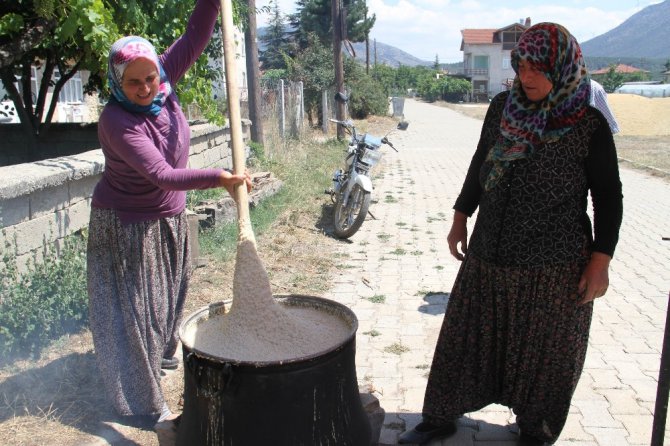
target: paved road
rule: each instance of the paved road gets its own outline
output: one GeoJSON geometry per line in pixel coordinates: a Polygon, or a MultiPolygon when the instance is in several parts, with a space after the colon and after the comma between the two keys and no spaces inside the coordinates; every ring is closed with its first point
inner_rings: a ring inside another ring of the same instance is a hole
{"type": "MultiPolygon", "coordinates": [[[[359,320],[357,340],[357,372],[359,381],[371,385],[387,414],[379,444],[394,445],[400,432],[419,421],[428,369],[447,300],[459,263],[448,254],[446,238],[452,215],[451,208],[459,190],[479,135],[481,122],[448,109],[409,100],[405,102],[405,115],[411,124],[406,132],[393,134],[391,139],[399,150],[399,154],[386,149],[384,171],[375,180],[377,203],[370,207],[375,219],[369,217],[350,243],[343,242],[339,248],[343,266],[333,289],[323,296],[344,303],[353,309],[359,320]]],[[[566,426],[557,444],[587,446],[649,445],[670,280],[670,242],[661,242],[662,236],[670,236],[670,183],[637,171],[621,168],[624,191],[624,219],[617,251],[611,266],[610,288],[606,296],[596,302],[587,359],[566,426]]],[[[451,439],[433,442],[430,446],[500,446],[516,444],[514,416],[506,407],[493,405],[467,415],[461,421],[458,433],[451,439]]]]}

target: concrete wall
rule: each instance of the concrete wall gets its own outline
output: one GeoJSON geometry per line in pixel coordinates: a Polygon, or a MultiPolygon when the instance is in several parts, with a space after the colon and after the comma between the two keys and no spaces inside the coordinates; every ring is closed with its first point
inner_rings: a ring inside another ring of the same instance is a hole
{"type": "MultiPolygon", "coordinates": [[[[58,249],[64,237],[88,226],[92,192],[104,169],[104,157],[100,148],[76,155],[60,157],[36,162],[0,167],[0,253],[8,253],[16,258],[19,266],[24,268],[29,259],[41,260],[45,244],[53,244],[58,249]]],[[[207,123],[191,127],[191,153],[188,166],[195,168],[214,166],[232,168],[232,154],[229,127],[218,127],[207,123]]],[[[249,140],[250,121],[243,120],[243,136],[245,143],[249,140]]]]}

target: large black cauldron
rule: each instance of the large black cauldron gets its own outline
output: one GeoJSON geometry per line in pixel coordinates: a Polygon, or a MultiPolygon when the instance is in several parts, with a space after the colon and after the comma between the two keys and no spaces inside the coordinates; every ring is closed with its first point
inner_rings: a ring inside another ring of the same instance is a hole
{"type": "MultiPolygon", "coordinates": [[[[345,321],[351,329],[347,338],[331,348],[308,357],[276,362],[245,362],[213,357],[183,343],[184,369],[184,408],[178,429],[177,446],[223,445],[231,446],[370,446],[371,431],[369,421],[361,403],[355,369],[355,336],[358,324],[355,314],[348,308],[336,302],[321,298],[306,296],[277,296],[279,304],[308,306],[325,311],[345,321]]],[[[180,332],[183,341],[185,328],[205,318],[216,317],[225,311],[225,303],[219,303],[202,309],[191,316],[182,324],[180,332]]]]}

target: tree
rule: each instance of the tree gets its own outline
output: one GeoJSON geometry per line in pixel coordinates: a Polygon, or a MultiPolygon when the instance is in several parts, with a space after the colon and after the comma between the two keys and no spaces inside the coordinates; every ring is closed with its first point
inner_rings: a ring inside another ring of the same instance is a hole
{"type": "MultiPolygon", "coordinates": [[[[296,13],[289,16],[289,22],[293,30],[292,34],[294,39],[302,50],[308,43],[307,35],[316,35],[322,44],[328,46],[332,40],[331,5],[331,0],[296,0],[296,13]]],[[[352,42],[364,42],[377,18],[374,14],[370,17],[367,16],[368,8],[365,0],[342,0],[342,4],[345,11],[345,32],[343,38],[352,42]]]]}
{"type": "Polygon", "coordinates": [[[363,42],[367,40],[370,32],[376,21],[376,15],[368,16],[368,8],[365,0],[344,0],[343,2],[345,10],[345,18],[347,25],[345,38],[352,42],[363,42]]]}
{"type": "Polygon", "coordinates": [[[59,93],[64,85],[78,70],[87,69],[93,73],[92,82],[99,81],[101,69],[105,59],[105,50],[119,34],[111,13],[100,0],[82,0],[74,2],[63,0],[36,0],[32,3],[19,0],[3,1],[0,7],[0,78],[9,97],[13,101],[24,131],[29,140],[34,141],[38,135],[46,133],[54,113],[59,93]],[[40,68],[43,73],[42,82],[34,93],[32,87],[32,66],[40,68]],[[52,82],[52,75],[57,72],[60,76],[56,82],[52,82]],[[48,93],[53,93],[51,102],[47,104],[48,93]]]}
{"type": "Polygon", "coordinates": [[[398,92],[404,94],[411,88],[416,86],[416,70],[412,67],[404,65],[400,65],[397,69],[396,74],[396,83],[398,92]]]}
{"type": "Polygon", "coordinates": [[[385,64],[378,64],[373,66],[371,76],[380,86],[387,96],[396,96],[397,84],[396,80],[397,70],[390,66],[385,64]]]}
{"type": "Polygon", "coordinates": [[[319,107],[321,99],[321,92],[329,88],[334,85],[334,70],[332,52],[330,48],[321,43],[320,39],[315,34],[309,34],[306,36],[308,45],[293,58],[288,60],[288,72],[290,79],[303,82],[305,107],[309,121],[311,126],[321,121],[321,108],[319,107]]]}
{"type": "MultiPolygon", "coordinates": [[[[388,112],[388,96],[384,89],[383,84],[367,73],[358,61],[349,57],[344,60],[345,77],[347,85],[351,91],[349,98],[348,107],[351,116],[356,119],[363,119],[370,115],[385,116],[388,112]]],[[[378,65],[375,69],[381,66],[378,65]]]]}
{"type": "Polygon", "coordinates": [[[437,71],[441,69],[440,68],[439,55],[437,54],[436,53],[435,58],[433,65],[433,69],[437,71]]]}
{"type": "Polygon", "coordinates": [[[271,1],[270,6],[270,19],[265,33],[260,39],[265,48],[260,54],[259,59],[262,64],[264,70],[273,69],[284,69],[287,67],[286,56],[294,53],[290,48],[290,40],[286,30],[287,26],[285,16],[281,13],[277,1],[271,1]]]}
{"type": "MultiPolygon", "coordinates": [[[[70,78],[80,70],[88,70],[91,74],[85,92],[99,91],[104,97],[107,93],[106,76],[108,51],[112,43],[122,35],[142,35],[152,42],[160,53],[183,32],[196,0],[4,0],[0,5],[0,78],[9,97],[13,101],[21,122],[21,126],[31,144],[45,137],[50,126],[61,89],[70,78]],[[35,93],[31,87],[32,67],[38,67],[43,73],[42,80],[35,93]],[[46,102],[50,94],[52,101],[46,102]]],[[[212,98],[212,81],[222,75],[219,67],[209,67],[207,57],[203,55],[185,76],[176,91],[184,105],[194,102],[201,106],[206,117],[215,121],[223,122],[212,98]]],[[[220,40],[214,38],[207,50],[208,55],[220,60],[221,50],[220,40]]],[[[238,12],[240,0],[235,0],[238,12]]]]}
{"type": "Polygon", "coordinates": [[[616,65],[610,65],[607,73],[601,76],[598,80],[603,86],[606,92],[611,93],[623,83],[624,79],[623,74],[616,72],[616,65]]]}
{"type": "Polygon", "coordinates": [[[247,25],[245,31],[245,47],[248,93],[249,116],[253,124],[251,128],[251,139],[255,142],[263,144],[264,140],[263,123],[261,117],[261,105],[260,101],[261,95],[258,50],[256,39],[257,33],[255,0],[247,0],[247,25]]]}

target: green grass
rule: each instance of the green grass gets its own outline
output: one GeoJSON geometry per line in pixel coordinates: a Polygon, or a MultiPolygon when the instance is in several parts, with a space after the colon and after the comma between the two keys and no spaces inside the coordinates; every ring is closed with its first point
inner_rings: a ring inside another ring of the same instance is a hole
{"type": "Polygon", "coordinates": [[[402,344],[402,343],[397,342],[395,343],[390,345],[384,348],[385,352],[393,354],[400,355],[409,351],[410,351],[410,348],[402,344]]]}
{"type": "Polygon", "coordinates": [[[386,296],[384,295],[376,294],[376,295],[366,298],[365,299],[373,303],[384,303],[386,300],[386,296]]]}
{"type": "Polygon", "coordinates": [[[391,235],[386,233],[379,233],[381,234],[377,234],[377,238],[381,241],[388,241],[391,237],[391,235]]]}
{"type": "MultiPolygon", "coordinates": [[[[259,160],[259,171],[268,170],[284,183],[278,193],[264,199],[249,212],[255,235],[262,235],[280,217],[290,220],[297,218],[297,212],[310,211],[317,213],[325,200],[315,200],[315,197],[325,197],[323,191],[330,186],[332,179],[332,172],[342,164],[344,143],[333,139],[322,143],[313,141],[301,142],[292,140],[287,142],[285,147],[273,149],[273,157],[259,160]]],[[[202,252],[222,260],[229,260],[235,255],[238,232],[237,221],[232,221],[201,232],[199,240],[202,252]]],[[[226,193],[224,189],[217,189],[218,197],[226,193]]],[[[192,204],[196,204],[197,195],[193,194],[192,204]]],[[[207,194],[203,195],[209,199],[216,199],[207,194]]]]}

